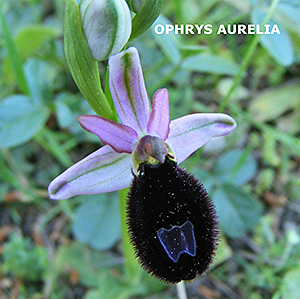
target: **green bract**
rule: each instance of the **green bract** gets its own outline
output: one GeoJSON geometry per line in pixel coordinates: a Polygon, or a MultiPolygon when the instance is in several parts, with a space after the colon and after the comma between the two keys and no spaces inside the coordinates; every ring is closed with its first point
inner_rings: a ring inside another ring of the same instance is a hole
{"type": "Polygon", "coordinates": [[[66,0],[64,31],[64,44],[65,56],[70,70],[74,80],[82,94],[89,104],[98,115],[109,118],[113,118],[113,112],[106,98],[101,86],[98,65],[96,61],[92,57],[82,30],[79,7],[75,0],[66,0]]]}
{"type": "Polygon", "coordinates": [[[136,13],[132,21],[132,30],[130,38],[130,40],[132,40],[136,38],[142,34],[147,30],[150,28],[150,27],[160,14],[164,0],[127,0],[128,6],[129,4],[130,9],[136,13]]]}
{"type": "Polygon", "coordinates": [[[80,5],[80,8],[83,26],[83,30],[92,55],[94,59],[100,61],[108,59],[111,55],[115,55],[122,49],[129,39],[131,32],[131,17],[129,8],[125,0],[83,0],[80,5]]]}
{"type": "Polygon", "coordinates": [[[129,7],[133,12],[137,13],[141,7],[142,5],[145,1],[143,0],[126,0],[126,3],[127,1],[129,7]]]}

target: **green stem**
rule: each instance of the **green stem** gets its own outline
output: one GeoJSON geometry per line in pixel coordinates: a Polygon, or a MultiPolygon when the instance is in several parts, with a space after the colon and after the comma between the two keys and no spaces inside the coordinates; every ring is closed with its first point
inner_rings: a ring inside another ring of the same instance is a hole
{"type": "Polygon", "coordinates": [[[141,269],[141,268],[136,259],[134,255],[133,249],[130,240],[127,227],[126,220],[127,219],[126,214],[126,205],[128,190],[130,189],[126,188],[128,189],[121,190],[119,191],[120,211],[121,219],[122,233],[123,249],[125,260],[125,276],[128,277],[130,282],[134,282],[135,281],[140,277],[141,269]]]}
{"type": "MultiPolygon", "coordinates": [[[[259,41],[261,35],[256,34],[252,40],[248,49],[243,59],[242,63],[238,72],[230,89],[226,95],[223,99],[218,110],[218,112],[222,112],[226,106],[229,100],[229,99],[233,92],[239,84],[241,80],[242,76],[242,75],[246,69],[255,51],[259,41]]],[[[273,0],[273,1],[265,18],[262,25],[263,26],[270,20],[280,0],[273,0]]]]}

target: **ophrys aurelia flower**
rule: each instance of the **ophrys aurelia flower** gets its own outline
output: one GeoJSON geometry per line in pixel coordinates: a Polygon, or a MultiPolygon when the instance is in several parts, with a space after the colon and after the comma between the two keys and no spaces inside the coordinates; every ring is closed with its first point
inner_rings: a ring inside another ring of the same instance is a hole
{"type": "Polygon", "coordinates": [[[169,114],[169,95],[167,89],[161,89],[154,93],[151,112],[137,50],[133,47],[109,58],[109,81],[111,93],[117,113],[122,124],[94,115],[85,115],[78,118],[79,122],[83,128],[99,137],[104,146],[69,168],[49,184],[49,194],[51,199],[64,199],[77,195],[109,192],[122,189],[131,185],[127,209],[129,232],[139,261],[146,270],[162,280],[173,283],[192,278],[206,271],[214,253],[217,233],[214,208],[207,193],[200,182],[191,175],[177,166],[196,150],[208,142],[211,138],[228,134],[235,128],[236,123],[230,116],[219,113],[195,113],[170,121],[169,114]]]}

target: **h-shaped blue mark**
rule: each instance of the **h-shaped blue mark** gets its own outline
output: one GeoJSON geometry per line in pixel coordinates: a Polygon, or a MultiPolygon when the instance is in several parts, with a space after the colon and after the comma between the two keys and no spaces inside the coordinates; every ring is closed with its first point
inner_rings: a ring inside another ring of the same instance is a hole
{"type": "Polygon", "coordinates": [[[157,231],[157,235],[161,244],[169,257],[173,262],[177,263],[181,254],[186,253],[194,257],[196,254],[196,242],[194,234],[194,227],[190,221],[186,221],[183,225],[179,226],[174,226],[170,229],[161,228],[157,231]]]}

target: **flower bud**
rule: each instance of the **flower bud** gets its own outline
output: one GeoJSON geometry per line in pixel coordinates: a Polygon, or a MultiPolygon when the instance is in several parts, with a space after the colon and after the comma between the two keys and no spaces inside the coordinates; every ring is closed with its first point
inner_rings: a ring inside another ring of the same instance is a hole
{"type": "Polygon", "coordinates": [[[131,32],[131,17],[129,8],[125,0],[83,0],[81,3],[80,8],[83,25],[83,30],[93,58],[99,61],[106,60],[109,56],[117,54],[122,49],[129,39],[131,32]]]}

